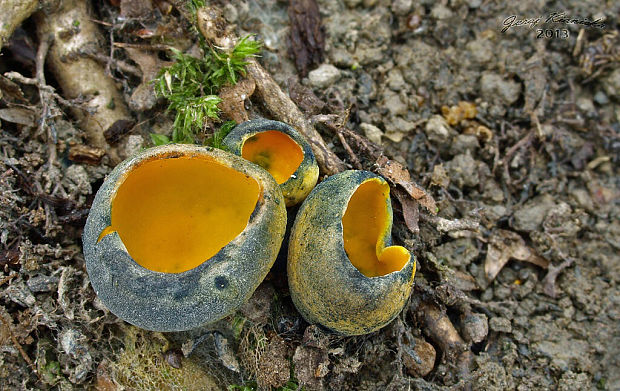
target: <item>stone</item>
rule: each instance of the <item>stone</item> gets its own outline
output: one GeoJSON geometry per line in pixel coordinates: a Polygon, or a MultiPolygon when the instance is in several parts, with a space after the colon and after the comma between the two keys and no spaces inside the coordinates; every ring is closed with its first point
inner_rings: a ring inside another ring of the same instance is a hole
{"type": "Polygon", "coordinates": [[[383,136],[383,132],[377,127],[371,124],[367,123],[361,123],[360,125],[360,129],[364,132],[365,136],[371,141],[376,144],[381,144],[381,137],[383,136]]]}
{"type": "Polygon", "coordinates": [[[384,94],[384,100],[383,104],[387,109],[393,116],[400,115],[406,115],[408,111],[408,107],[407,103],[403,102],[399,94],[394,92],[390,90],[386,90],[384,94]]]}
{"type": "Polygon", "coordinates": [[[414,377],[424,377],[433,370],[436,356],[436,351],[434,347],[423,339],[414,337],[412,341],[407,340],[403,341],[403,351],[402,360],[409,374],[414,377]]]}
{"type": "Polygon", "coordinates": [[[439,115],[433,115],[427,122],[425,128],[425,132],[427,137],[430,142],[440,145],[447,143],[450,138],[452,132],[454,132],[449,126],[443,117],[439,115]]]}
{"type": "Polygon", "coordinates": [[[411,9],[413,4],[413,0],[394,0],[392,3],[391,8],[393,13],[398,16],[405,16],[409,13],[411,9]]]}
{"type": "Polygon", "coordinates": [[[396,143],[400,142],[406,134],[415,129],[415,123],[410,121],[405,120],[400,117],[394,117],[389,121],[385,124],[386,128],[385,137],[396,143]]]}
{"type": "Polygon", "coordinates": [[[469,154],[460,154],[455,156],[452,160],[446,163],[445,166],[453,183],[454,183],[459,187],[467,186],[472,187],[478,185],[479,181],[478,164],[469,154]]]}
{"type": "Polygon", "coordinates": [[[308,80],[310,85],[315,88],[325,88],[333,84],[341,78],[340,70],[334,66],[330,64],[323,64],[308,74],[308,80]]]}
{"type": "Polygon", "coordinates": [[[451,267],[455,267],[466,266],[479,255],[479,251],[473,239],[469,238],[460,238],[455,240],[448,242],[434,248],[433,252],[438,259],[443,261],[451,267]]]}
{"type": "Polygon", "coordinates": [[[462,333],[463,337],[467,342],[478,343],[484,340],[488,334],[488,319],[486,315],[478,313],[473,313],[462,317],[461,321],[462,329],[462,333]]]}
{"type": "Polygon", "coordinates": [[[466,46],[468,53],[474,61],[479,64],[486,64],[492,59],[493,55],[493,46],[489,40],[485,39],[476,39],[476,40],[469,42],[466,46]]]}
{"type": "Polygon", "coordinates": [[[468,152],[473,153],[476,149],[480,147],[478,139],[475,135],[471,135],[459,134],[453,140],[450,147],[450,154],[455,155],[468,152]]]}
{"type": "Polygon", "coordinates": [[[552,197],[547,194],[543,194],[528,201],[515,211],[513,215],[513,227],[517,230],[529,232],[537,230],[541,225],[549,210],[555,205],[552,197]]]}
{"type": "Polygon", "coordinates": [[[387,77],[387,84],[389,88],[395,91],[399,91],[405,86],[405,82],[403,78],[402,73],[398,68],[393,68],[388,72],[387,77]]]}
{"type": "Polygon", "coordinates": [[[436,19],[440,20],[444,20],[450,18],[453,14],[451,10],[442,4],[440,3],[439,3],[435,5],[431,11],[431,16],[436,19]]]}
{"type": "Polygon", "coordinates": [[[617,68],[609,74],[601,83],[607,95],[613,99],[620,100],[620,68],[617,68]]]}
{"type": "Polygon", "coordinates": [[[512,332],[512,326],[509,319],[504,318],[500,317],[493,317],[489,322],[489,326],[492,331],[499,332],[509,333],[512,332]]]}
{"type": "Polygon", "coordinates": [[[487,101],[492,102],[498,102],[506,105],[510,105],[517,101],[521,93],[521,85],[513,80],[506,80],[496,73],[485,72],[481,78],[480,85],[482,97],[487,101]]]}

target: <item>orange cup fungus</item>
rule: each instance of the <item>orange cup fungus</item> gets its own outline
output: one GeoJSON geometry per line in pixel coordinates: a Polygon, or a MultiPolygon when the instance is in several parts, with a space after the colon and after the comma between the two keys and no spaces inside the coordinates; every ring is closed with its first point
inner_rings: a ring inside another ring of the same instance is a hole
{"type": "Polygon", "coordinates": [[[415,259],[404,247],[391,245],[392,211],[388,185],[384,179],[367,171],[346,171],[330,177],[315,188],[301,206],[292,229],[289,242],[288,263],[289,286],[294,304],[305,319],[311,323],[319,323],[336,332],[346,335],[357,335],[372,332],[386,325],[401,311],[411,292],[415,270],[415,259]]]}
{"type": "Polygon", "coordinates": [[[122,163],[113,170],[97,193],[86,224],[83,239],[87,270],[96,293],[111,311],[128,322],[147,329],[162,331],[187,330],[219,319],[231,313],[248,299],[272,266],[282,242],[286,223],[286,210],[279,186],[266,171],[238,157],[223,151],[194,146],[173,144],[144,151],[122,163]]]}
{"type": "Polygon", "coordinates": [[[260,119],[245,122],[237,126],[224,138],[223,143],[231,152],[244,158],[262,167],[269,172],[280,186],[287,206],[292,206],[302,202],[315,185],[318,179],[319,169],[309,144],[305,140],[294,128],[282,122],[260,119]]]}

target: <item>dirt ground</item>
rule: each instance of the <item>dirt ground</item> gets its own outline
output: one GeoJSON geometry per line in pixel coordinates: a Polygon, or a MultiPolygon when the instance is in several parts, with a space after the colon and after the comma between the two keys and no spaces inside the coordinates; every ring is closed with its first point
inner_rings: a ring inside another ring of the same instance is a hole
{"type": "MultiPolygon", "coordinates": [[[[173,118],[164,101],[155,99],[149,82],[170,58],[167,46],[195,52],[199,34],[174,1],[94,1],[91,18],[102,39],[92,48],[74,48],[74,56],[95,62],[121,94],[105,107],[128,121],[112,135],[93,134],[83,116],[98,94],[69,96],[62,67],[76,58],[52,64],[53,49],[43,51],[45,16],[55,11],[55,2],[39,2],[36,14],[23,21],[2,47],[0,63],[0,227],[0,389],[152,389],[409,390],[620,390],[620,63],[619,2],[566,0],[547,6],[544,1],[524,0],[510,5],[484,0],[421,1],[403,0],[318,0],[319,20],[310,1],[238,0],[216,4],[239,37],[252,32],[265,43],[259,61],[319,129],[329,148],[352,168],[377,169],[358,139],[329,126],[329,120],[344,121],[345,128],[381,146],[387,157],[407,167],[412,178],[437,202],[437,217],[409,199],[397,201],[393,187],[394,241],[412,250],[419,262],[413,293],[404,311],[384,329],[365,336],[343,337],[306,323],[292,305],[281,258],[249,302],[238,313],[197,331],[164,334],[141,330],[118,319],[101,304],[88,281],[80,237],[95,192],[118,161],[152,144],[149,133],[169,134],[173,118]],[[303,31],[304,43],[291,45],[291,31],[303,31]],[[294,24],[291,9],[308,13],[294,24]]],[[[268,116],[256,95],[244,103],[251,117],[268,116]]],[[[85,29],[87,21],[75,21],[72,29],[85,29]]]]}

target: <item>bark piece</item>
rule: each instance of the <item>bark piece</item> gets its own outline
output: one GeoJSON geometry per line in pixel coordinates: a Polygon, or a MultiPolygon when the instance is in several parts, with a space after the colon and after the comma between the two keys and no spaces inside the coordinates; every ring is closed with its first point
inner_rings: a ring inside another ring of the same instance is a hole
{"type": "Polygon", "coordinates": [[[297,70],[302,77],[307,76],[309,69],[323,62],[325,41],[324,34],[321,25],[319,9],[316,0],[292,0],[289,5],[288,12],[291,25],[290,30],[290,51],[294,59],[297,70]]]}
{"type": "Polygon", "coordinates": [[[254,93],[255,87],[254,79],[243,79],[234,85],[227,85],[221,89],[219,95],[222,101],[218,106],[221,109],[225,116],[229,117],[237,123],[241,123],[249,120],[248,114],[245,108],[245,100],[249,98],[254,93]]]}
{"type": "Polygon", "coordinates": [[[98,165],[105,154],[104,150],[99,148],[87,146],[87,145],[78,144],[70,147],[68,152],[68,156],[71,161],[78,163],[84,163],[92,165],[98,165]]]}

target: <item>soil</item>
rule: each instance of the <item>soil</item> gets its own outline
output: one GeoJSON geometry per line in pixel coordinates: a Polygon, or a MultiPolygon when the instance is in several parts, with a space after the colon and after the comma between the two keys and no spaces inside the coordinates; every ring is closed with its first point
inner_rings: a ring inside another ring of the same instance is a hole
{"type": "MultiPolygon", "coordinates": [[[[620,3],[564,0],[549,6],[541,1],[525,0],[508,5],[484,0],[423,1],[401,0],[318,0],[294,1],[294,13],[287,2],[268,0],[240,0],[219,4],[226,20],[240,37],[251,32],[265,43],[259,61],[321,131],[328,147],[349,165],[374,169],[357,143],[344,146],[337,130],[320,124],[325,115],[335,115],[349,130],[382,146],[387,156],[407,167],[412,178],[428,192],[438,205],[438,216],[394,197],[394,241],[411,249],[419,262],[413,293],[404,311],[385,328],[365,336],[343,337],[304,322],[291,303],[282,258],[241,311],[201,330],[163,334],[138,329],[113,316],[98,299],[89,283],[81,247],[81,234],[93,196],[116,161],[150,145],[149,133],[170,133],[173,117],[163,101],[155,99],[148,82],[170,58],[160,46],[168,45],[195,53],[199,34],[172,1],[95,1],[92,18],[105,38],[90,52],[121,91],[134,125],[115,135],[112,146],[92,146],[75,113],[89,97],[63,97],[63,87],[50,69],[45,71],[46,84],[56,89],[57,96],[36,83],[39,45],[36,16],[25,20],[1,50],[0,79],[0,332],[0,389],[241,389],[422,390],[620,390],[620,52],[620,3]],[[565,12],[566,19],[545,20],[554,12],[565,12]],[[317,12],[307,19],[290,15],[317,12]],[[8,72],[19,72],[23,78],[8,77],[8,72]],[[604,24],[583,24],[602,18],[604,24]],[[298,41],[291,46],[291,30],[298,41]],[[516,25],[527,18],[530,25],[516,25]]],[[[264,116],[259,98],[245,101],[251,117],[264,116]]],[[[41,2],[44,13],[53,5],[41,2]]]]}

